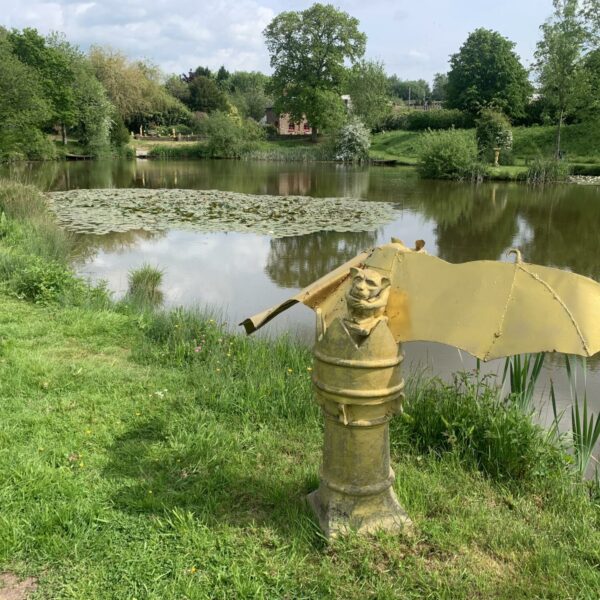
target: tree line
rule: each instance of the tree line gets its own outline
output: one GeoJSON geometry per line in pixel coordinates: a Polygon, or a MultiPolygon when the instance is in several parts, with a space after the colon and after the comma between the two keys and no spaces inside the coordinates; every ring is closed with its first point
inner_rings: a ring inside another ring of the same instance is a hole
{"type": "MultiPolygon", "coordinates": [[[[226,115],[241,127],[245,118],[260,122],[268,105],[298,122],[307,118],[315,139],[321,131],[337,131],[349,118],[348,106],[341,100],[344,94],[351,96],[351,117],[360,119],[370,130],[383,130],[394,116],[417,105],[439,104],[475,117],[487,109],[499,110],[515,124],[556,123],[558,153],[562,124],[597,116],[600,79],[600,0],[553,0],[553,14],[543,23],[532,69],[527,70],[516,53],[514,43],[496,31],[481,28],[472,32],[457,52],[450,57],[448,73],[436,73],[431,86],[424,79],[406,80],[387,73],[383,62],[364,59],[367,41],[356,18],[332,6],[317,3],[302,11],[285,11],[276,16],[263,32],[273,73],[269,76],[259,72],[230,72],[223,66],[215,72],[202,65],[184,74],[166,76],[149,61],[132,61],[119,51],[93,46],[86,54],[59,35],[41,36],[35,29],[13,30],[0,29],[0,159],[52,157],[70,139],[76,139],[85,152],[95,156],[118,151],[129,141],[130,132],[147,131],[188,133],[202,131],[205,115],[226,115]],[[48,134],[53,134],[57,143],[51,142],[48,134]]],[[[448,118],[458,120],[452,112],[448,118]]]]}

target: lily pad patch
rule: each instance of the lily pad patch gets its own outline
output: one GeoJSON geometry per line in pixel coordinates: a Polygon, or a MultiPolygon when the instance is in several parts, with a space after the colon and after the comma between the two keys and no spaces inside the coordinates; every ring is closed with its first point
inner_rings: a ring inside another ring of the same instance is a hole
{"type": "Polygon", "coordinates": [[[154,233],[170,229],[189,229],[204,232],[249,232],[277,237],[300,235],[323,231],[351,232],[370,231],[394,219],[396,212],[392,203],[367,201],[354,198],[317,198],[301,196],[280,196],[256,195],[212,190],[150,189],[125,188],[121,189],[80,189],[48,193],[49,203],[60,225],[73,232],[101,234],[143,229],[154,233]]]}

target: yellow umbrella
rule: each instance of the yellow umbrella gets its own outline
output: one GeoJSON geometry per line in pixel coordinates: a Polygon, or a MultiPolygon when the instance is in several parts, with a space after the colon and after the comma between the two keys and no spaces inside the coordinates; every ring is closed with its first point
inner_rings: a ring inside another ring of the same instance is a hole
{"type": "Polygon", "coordinates": [[[438,342],[458,347],[485,361],[514,354],[534,352],[558,352],[588,356],[600,351],[600,284],[583,276],[553,268],[523,263],[517,250],[515,262],[481,261],[452,264],[424,253],[422,241],[412,251],[396,239],[392,243],[364,252],[279,305],[243,321],[247,333],[251,333],[291,306],[299,302],[317,311],[325,327],[347,311],[345,297],[351,284],[350,267],[373,269],[391,280],[391,289],[385,314],[396,342],[421,341],[438,342]]]}

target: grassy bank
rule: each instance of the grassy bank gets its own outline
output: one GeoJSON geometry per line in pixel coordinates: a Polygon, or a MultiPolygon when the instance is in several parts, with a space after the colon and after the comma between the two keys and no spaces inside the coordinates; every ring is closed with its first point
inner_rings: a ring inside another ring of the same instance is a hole
{"type": "MultiPolygon", "coordinates": [[[[416,536],[349,537],[327,545],[320,535],[303,497],[316,487],[322,440],[321,418],[311,399],[309,351],[284,338],[271,341],[232,335],[208,317],[194,311],[156,312],[60,292],[23,301],[16,292],[14,274],[3,278],[0,317],[0,570],[38,578],[39,597],[56,598],[474,598],[594,598],[600,585],[600,508],[585,486],[574,481],[561,454],[526,416],[495,400],[494,390],[463,379],[450,386],[414,379],[408,390],[406,416],[395,419],[391,435],[397,494],[416,524],[416,536]]],[[[0,184],[0,204],[12,233],[0,239],[0,255],[35,255],[35,249],[22,243],[20,234],[43,208],[34,189],[0,184]]],[[[52,262],[65,266],[67,251],[52,262]]]]}
{"type": "MultiPolygon", "coordinates": [[[[255,142],[238,151],[241,158],[247,160],[260,160],[290,162],[311,162],[331,159],[331,152],[325,140],[315,144],[311,143],[309,138],[299,138],[293,139],[285,139],[255,142]]],[[[147,143],[143,142],[139,147],[148,151],[148,157],[156,159],[192,159],[215,158],[230,158],[230,156],[212,156],[207,142],[165,142],[158,144],[147,143]]]]}
{"type": "MultiPolygon", "coordinates": [[[[556,128],[551,126],[537,126],[533,127],[513,127],[514,143],[513,147],[514,165],[490,169],[490,178],[495,179],[520,179],[525,177],[529,164],[539,156],[550,157],[554,154],[556,128]]],[[[562,144],[565,160],[571,167],[572,174],[600,175],[600,146],[598,142],[600,135],[600,122],[564,126],[562,144]]],[[[371,157],[379,159],[396,159],[402,164],[416,164],[420,139],[424,132],[414,131],[393,131],[374,135],[371,150],[371,157]]],[[[471,130],[461,130],[461,134],[474,139],[475,131],[471,130]]]]}

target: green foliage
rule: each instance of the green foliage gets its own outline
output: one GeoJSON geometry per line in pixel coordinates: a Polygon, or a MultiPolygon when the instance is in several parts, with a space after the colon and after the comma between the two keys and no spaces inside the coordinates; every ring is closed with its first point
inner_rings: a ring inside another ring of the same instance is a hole
{"type": "Polygon", "coordinates": [[[208,156],[216,158],[239,158],[254,148],[257,142],[264,138],[264,131],[255,121],[248,119],[244,121],[228,113],[216,111],[201,123],[203,132],[207,137],[207,143],[206,147],[208,156]]]}
{"type": "Polygon", "coordinates": [[[120,114],[114,113],[110,128],[110,143],[115,148],[121,148],[131,142],[131,136],[127,127],[126,127],[120,114]]]}
{"type": "Polygon", "coordinates": [[[582,480],[585,476],[596,446],[600,438],[600,415],[595,417],[592,413],[588,415],[587,378],[587,361],[582,358],[580,364],[577,357],[571,358],[565,354],[566,368],[572,400],[571,413],[571,429],[576,471],[582,480]],[[583,397],[579,395],[578,374],[583,378],[583,397]]]}
{"type": "Polygon", "coordinates": [[[517,355],[506,358],[502,378],[503,387],[508,377],[509,387],[509,393],[507,401],[516,406],[524,413],[530,415],[533,410],[533,394],[543,366],[545,355],[543,352],[537,354],[517,355]]]}
{"type": "Polygon", "coordinates": [[[368,159],[371,142],[369,130],[361,120],[355,117],[350,119],[340,130],[336,135],[335,144],[335,160],[346,162],[363,162],[368,159]]]}
{"type": "Polygon", "coordinates": [[[578,0],[554,0],[554,15],[541,26],[543,38],[538,42],[535,55],[536,59],[535,67],[545,110],[557,125],[555,157],[559,158],[561,149],[561,129],[566,118],[575,114],[590,101],[596,101],[597,91],[590,86],[590,73],[585,68],[583,52],[587,39],[586,28],[580,13],[578,0]]]}
{"type": "Polygon", "coordinates": [[[564,161],[553,158],[548,158],[536,157],[531,163],[528,169],[526,178],[528,183],[535,184],[555,183],[568,179],[570,172],[570,165],[564,161]]]}
{"type": "Polygon", "coordinates": [[[13,52],[7,40],[0,38],[0,162],[28,158],[34,159],[52,157],[54,152],[53,146],[47,142],[40,130],[51,117],[51,106],[44,96],[44,90],[35,69],[21,62],[13,52]]]}
{"type": "Polygon", "coordinates": [[[328,128],[334,129],[340,125],[343,108],[340,96],[345,74],[344,61],[356,62],[365,52],[366,36],[358,30],[358,21],[346,13],[338,10],[332,6],[318,3],[303,11],[295,12],[283,12],[276,16],[264,31],[267,47],[274,72],[271,79],[270,90],[275,95],[277,112],[290,114],[293,120],[300,122],[305,115],[312,128],[315,139],[319,129],[328,128]]]}
{"type": "Polygon", "coordinates": [[[77,100],[75,94],[75,74],[68,54],[52,36],[48,42],[34,29],[27,28],[22,31],[12,30],[7,37],[15,55],[22,63],[27,65],[35,70],[44,93],[50,104],[52,110],[51,121],[69,125],[74,123],[77,110],[77,100]]]}
{"type": "Polygon", "coordinates": [[[507,164],[506,159],[507,152],[510,156],[513,144],[513,137],[510,122],[506,116],[501,112],[493,109],[485,109],[480,112],[476,126],[476,137],[479,155],[485,162],[492,162],[494,158],[494,149],[498,147],[501,151],[500,156],[503,160],[502,164],[507,164]]]}
{"type": "Polygon", "coordinates": [[[76,279],[72,272],[62,264],[37,257],[30,260],[17,272],[13,276],[12,286],[18,297],[36,303],[45,304],[56,302],[64,296],[66,291],[80,285],[80,280],[76,279]]]}
{"type": "Polygon", "coordinates": [[[478,179],[482,177],[484,171],[478,160],[477,147],[472,135],[466,132],[451,130],[428,131],[421,136],[417,168],[422,177],[430,179],[478,179]]]}
{"type": "Polygon", "coordinates": [[[226,96],[220,89],[217,84],[213,79],[202,76],[196,76],[189,84],[189,100],[188,105],[191,110],[210,113],[214,111],[225,111],[229,108],[226,96]]]}
{"type": "Polygon", "coordinates": [[[272,99],[267,93],[270,78],[259,72],[249,72],[239,71],[232,74],[227,81],[227,89],[231,103],[236,106],[241,115],[259,121],[265,116],[265,109],[273,103],[272,99]]]}
{"type": "Polygon", "coordinates": [[[176,98],[169,93],[162,83],[162,75],[157,67],[145,62],[133,62],[120,52],[93,46],[89,52],[89,61],[94,74],[105,88],[107,96],[126,125],[136,132],[142,124],[145,128],[151,124],[162,124],[171,125],[193,119],[190,111],[176,98]]]}
{"type": "Polygon", "coordinates": [[[395,75],[388,78],[388,83],[389,91],[392,96],[400,99],[411,104],[423,104],[431,95],[430,85],[424,79],[416,80],[401,80],[395,75]]]}
{"type": "Polygon", "coordinates": [[[151,158],[162,159],[200,159],[209,158],[209,152],[207,148],[207,144],[203,142],[197,143],[189,143],[182,145],[174,145],[162,143],[156,145],[150,148],[148,154],[151,158]]]}
{"type": "Polygon", "coordinates": [[[438,101],[445,101],[447,96],[446,90],[448,82],[448,74],[436,73],[434,76],[433,84],[431,94],[431,99],[438,101]]]}
{"type": "Polygon", "coordinates": [[[496,388],[488,382],[474,379],[467,375],[458,375],[453,385],[446,385],[434,380],[430,382],[421,381],[407,393],[404,414],[393,426],[392,439],[404,444],[420,453],[431,452],[438,454],[454,452],[463,458],[472,461],[477,468],[490,477],[508,482],[538,479],[563,468],[564,460],[559,449],[550,442],[542,429],[532,423],[530,416],[526,414],[515,404],[500,402],[496,388]]]}
{"type": "Polygon", "coordinates": [[[451,67],[448,75],[446,107],[469,111],[474,115],[484,108],[493,107],[501,110],[512,118],[523,116],[532,90],[526,69],[522,65],[514,51],[515,44],[495,31],[480,28],[470,34],[458,53],[451,56],[450,63],[451,67]]]}
{"type": "Polygon", "coordinates": [[[140,308],[153,308],[159,306],[164,301],[164,295],[160,287],[163,283],[164,271],[147,264],[145,264],[138,268],[130,270],[128,274],[128,289],[126,297],[126,301],[140,308]]]}
{"type": "Polygon", "coordinates": [[[391,104],[389,100],[387,76],[381,62],[360,60],[349,69],[345,86],[345,92],[351,96],[351,112],[360,118],[369,129],[375,129],[382,123],[391,112],[391,104]]]}
{"type": "Polygon", "coordinates": [[[397,130],[424,131],[428,129],[436,130],[453,128],[458,129],[467,129],[474,126],[474,117],[469,113],[455,109],[434,109],[426,111],[420,110],[410,110],[391,113],[382,123],[378,129],[388,131],[397,130]]]}

